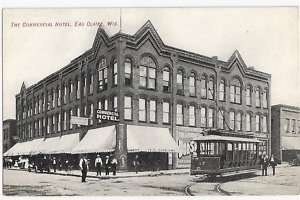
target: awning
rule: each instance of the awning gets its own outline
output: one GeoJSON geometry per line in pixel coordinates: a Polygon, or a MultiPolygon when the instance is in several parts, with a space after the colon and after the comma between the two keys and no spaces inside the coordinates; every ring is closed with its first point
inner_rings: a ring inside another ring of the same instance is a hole
{"type": "Polygon", "coordinates": [[[39,145],[40,144],[42,144],[43,140],[43,138],[39,138],[39,139],[32,140],[24,142],[21,142],[16,144],[6,152],[5,151],[4,156],[10,156],[27,155],[31,155],[39,145]]]}
{"type": "Polygon", "coordinates": [[[58,147],[60,137],[50,137],[52,138],[47,138],[41,143],[36,145],[34,149],[34,150],[30,153],[34,155],[41,154],[48,154],[56,148],[57,145],[58,147]]]}
{"type": "Polygon", "coordinates": [[[282,150],[300,150],[300,137],[290,137],[282,136],[281,141],[282,150]]]}
{"type": "Polygon", "coordinates": [[[127,146],[128,152],[179,152],[179,149],[176,143],[172,137],[168,128],[150,127],[143,126],[127,125],[127,146]]]}
{"type": "Polygon", "coordinates": [[[207,135],[205,136],[198,136],[194,138],[193,139],[193,140],[204,141],[225,141],[242,142],[252,142],[257,143],[262,142],[255,138],[249,138],[233,137],[227,136],[211,135],[207,135]]]}
{"type": "Polygon", "coordinates": [[[115,150],[116,142],[116,130],[115,126],[107,126],[109,127],[105,127],[94,129],[89,130],[86,134],[76,147],[75,146],[71,153],[75,154],[84,153],[108,152],[114,151],[115,150]]]}
{"type": "Polygon", "coordinates": [[[73,134],[63,135],[61,138],[60,136],[57,146],[56,146],[48,153],[52,154],[67,153],[71,153],[73,148],[79,144],[79,133],[77,133],[73,134]]]}

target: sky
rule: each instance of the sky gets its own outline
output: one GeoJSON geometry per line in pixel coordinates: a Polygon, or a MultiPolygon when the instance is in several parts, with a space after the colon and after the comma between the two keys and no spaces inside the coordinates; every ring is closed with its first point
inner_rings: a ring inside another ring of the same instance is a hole
{"type": "Polygon", "coordinates": [[[299,40],[299,12],[297,7],[266,7],[220,8],[123,8],[121,12],[119,8],[69,9],[4,9],[3,14],[3,119],[15,118],[15,95],[20,92],[23,80],[27,87],[36,83],[50,74],[64,67],[73,59],[92,47],[97,29],[97,25],[101,23],[110,36],[120,30],[120,12],[121,14],[121,28],[124,33],[133,34],[148,20],[150,20],[165,44],[211,57],[216,56],[222,60],[227,61],[236,48],[240,53],[247,66],[254,66],[256,70],[262,71],[272,75],[271,95],[271,104],[286,104],[300,107],[300,93],[299,40]],[[29,27],[29,23],[43,23],[52,24],[52,26],[29,27]],[[54,26],[57,22],[71,25],[69,26],[54,26]]]}

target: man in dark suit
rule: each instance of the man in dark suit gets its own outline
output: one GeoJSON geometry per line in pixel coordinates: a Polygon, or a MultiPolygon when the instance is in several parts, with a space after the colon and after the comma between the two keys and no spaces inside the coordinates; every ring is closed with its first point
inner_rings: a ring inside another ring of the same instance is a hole
{"type": "Polygon", "coordinates": [[[86,178],[88,169],[88,162],[85,156],[86,155],[83,155],[80,160],[79,164],[82,174],[82,182],[86,182],[86,178]]]}
{"type": "Polygon", "coordinates": [[[110,159],[108,155],[105,157],[105,163],[104,161],[105,167],[105,171],[106,175],[109,175],[109,169],[110,165],[109,167],[110,163],[110,159]]]}

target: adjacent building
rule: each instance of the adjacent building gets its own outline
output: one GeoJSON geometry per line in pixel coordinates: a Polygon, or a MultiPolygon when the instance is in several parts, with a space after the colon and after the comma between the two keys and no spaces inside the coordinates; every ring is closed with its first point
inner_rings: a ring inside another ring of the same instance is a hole
{"type": "Polygon", "coordinates": [[[164,165],[160,168],[188,167],[190,162],[189,149],[189,141],[196,135],[208,129],[220,129],[233,134],[238,134],[252,135],[261,140],[260,151],[269,154],[271,125],[270,110],[270,97],[271,75],[247,66],[237,49],[227,61],[220,60],[217,56],[209,57],[169,46],[163,42],[149,20],[133,36],[119,32],[110,37],[102,28],[98,29],[92,48],[71,61],[68,65],[31,86],[22,85],[20,93],[16,95],[16,106],[17,132],[21,142],[42,138],[59,137],[74,133],[80,133],[80,141],[84,139],[90,131],[94,132],[99,130],[99,142],[104,134],[112,130],[107,127],[114,126],[116,135],[112,144],[116,157],[121,160],[120,167],[125,169],[130,166],[130,160],[138,153],[150,166],[155,159],[164,165]],[[96,121],[96,109],[119,111],[120,122],[96,121]],[[70,123],[71,116],[90,117],[89,126],[78,126],[70,123]],[[172,141],[166,141],[158,148],[161,139],[170,140],[164,136],[166,130],[179,147],[179,153],[172,148],[172,141]]]}
{"type": "Polygon", "coordinates": [[[300,108],[298,107],[287,105],[280,104],[271,106],[271,130],[272,134],[271,141],[271,148],[272,154],[281,161],[290,161],[294,159],[298,156],[300,159],[300,108]]]}
{"type": "Polygon", "coordinates": [[[5,152],[13,146],[16,142],[17,137],[16,120],[14,119],[8,119],[3,121],[3,152],[5,152]]]}

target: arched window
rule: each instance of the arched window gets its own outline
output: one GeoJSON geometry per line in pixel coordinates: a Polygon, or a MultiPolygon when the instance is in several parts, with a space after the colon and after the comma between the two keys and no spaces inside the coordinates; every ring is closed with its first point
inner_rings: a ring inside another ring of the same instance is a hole
{"type": "Polygon", "coordinates": [[[214,98],[214,77],[210,77],[208,84],[208,99],[209,99],[213,100],[214,98]]]}
{"type": "Polygon", "coordinates": [[[192,72],[189,78],[189,90],[190,96],[196,96],[196,84],[195,77],[195,73],[192,72]]]}
{"type": "Polygon", "coordinates": [[[225,99],[225,80],[223,79],[221,79],[219,87],[219,99],[220,101],[224,101],[225,99]]]}
{"type": "Polygon", "coordinates": [[[183,74],[183,70],[178,70],[177,73],[177,94],[182,95],[184,95],[184,89],[183,74]]]}
{"type": "Polygon", "coordinates": [[[230,86],[230,100],[232,103],[236,103],[240,104],[241,102],[241,84],[239,80],[237,79],[233,79],[230,86]]]}
{"type": "Polygon", "coordinates": [[[163,92],[170,92],[170,72],[168,67],[165,67],[163,70],[163,92]]]}
{"type": "Polygon", "coordinates": [[[98,85],[99,91],[106,90],[107,88],[107,68],[106,59],[104,58],[102,58],[99,63],[98,66],[98,85]]]}
{"type": "Polygon", "coordinates": [[[255,93],[255,105],[256,107],[260,107],[261,102],[260,99],[260,88],[258,88],[260,87],[256,88],[255,93]]]}
{"type": "Polygon", "coordinates": [[[207,79],[205,75],[204,74],[201,78],[201,83],[200,81],[201,88],[201,92],[200,90],[201,94],[201,98],[206,98],[207,96],[207,79]]]}
{"type": "Polygon", "coordinates": [[[118,85],[118,64],[116,59],[114,59],[113,64],[113,85],[116,86],[118,85]]]}
{"type": "Polygon", "coordinates": [[[153,59],[148,56],[142,58],[140,66],[140,86],[146,88],[151,89],[155,89],[156,87],[156,66],[153,60],[153,59]]]}
{"type": "Polygon", "coordinates": [[[128,58],[126,58],[125,63],[125,85],[127,86],[131,86],[132,82],[132,61],[128,58]]]}

